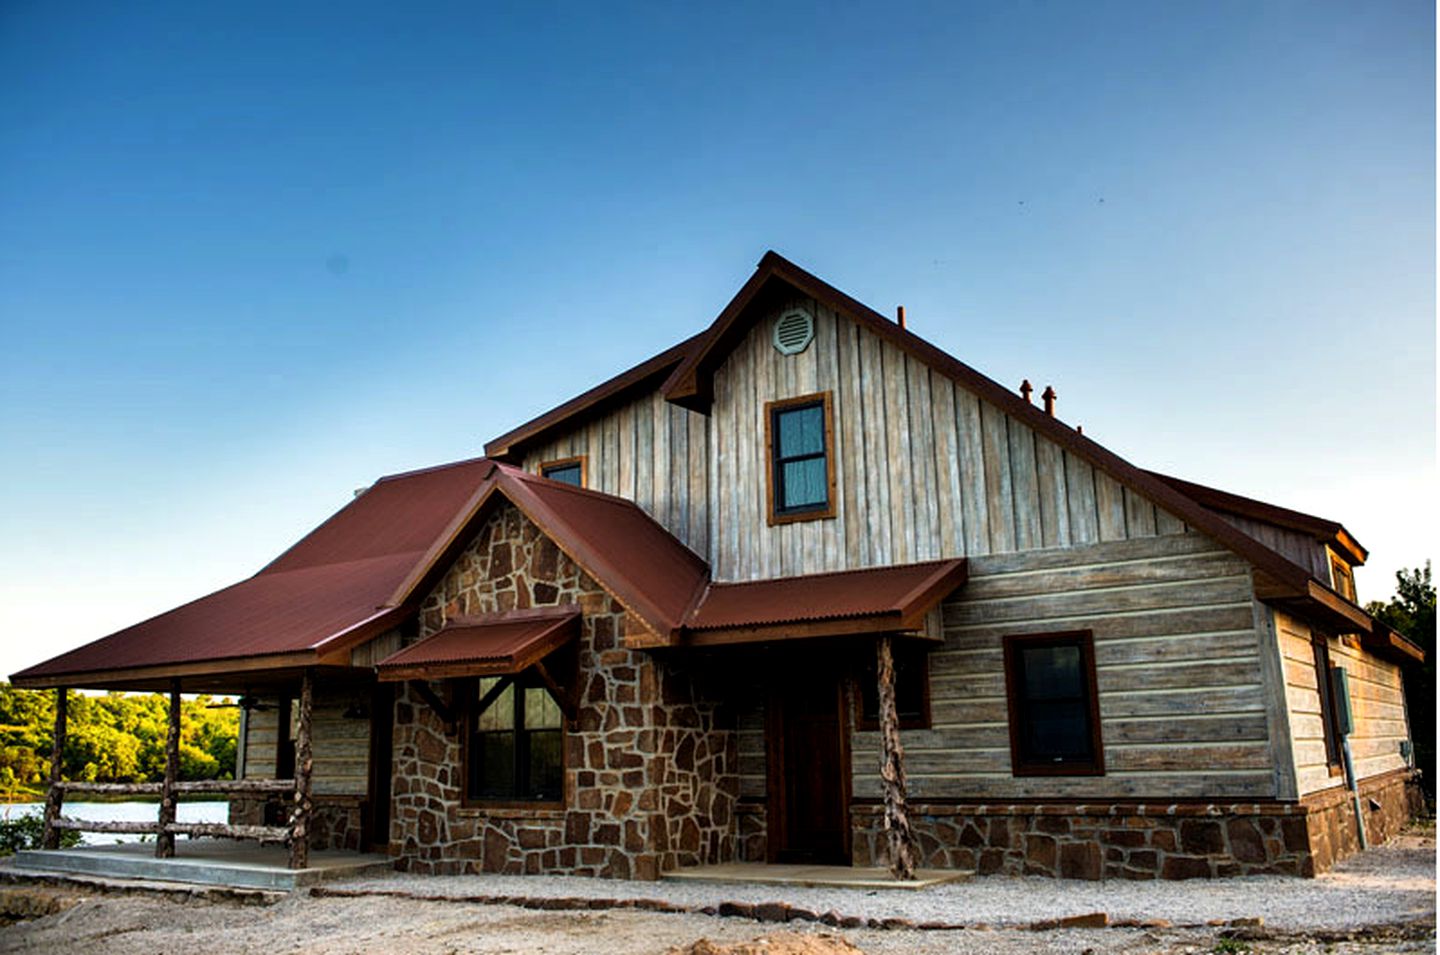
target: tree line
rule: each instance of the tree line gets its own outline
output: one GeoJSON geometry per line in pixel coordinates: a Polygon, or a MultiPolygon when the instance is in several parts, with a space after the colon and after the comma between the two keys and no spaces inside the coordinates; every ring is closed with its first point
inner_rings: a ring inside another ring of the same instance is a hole
{"type": "MultiPolygon", "coordinates": [[[[149,782],[162,780],[166,764],[165,747],[168,729],[168,696],[159,693],[86,695],[72,690],[67,693],[67,728],[62,769],[65,779],[106,782],[149,782]]],[[[0,794],[14,798],[43,792],[49,778],[55,710],[55,691],[25,690],[0,682],[0,794]]],[[[240,710],[225,699],[202,695],[181,700],[180,776],[187,780],[234,778],[240,710]]]]}

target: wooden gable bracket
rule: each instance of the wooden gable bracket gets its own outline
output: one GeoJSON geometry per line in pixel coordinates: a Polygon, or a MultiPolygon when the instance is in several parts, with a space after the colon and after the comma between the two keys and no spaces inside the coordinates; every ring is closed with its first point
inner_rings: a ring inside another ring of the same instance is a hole
{"type": "Polygon", "coordinates": [[[581,693],[581,682],[579,678],[578,648],[572,640],[567,648],[552,653],[548,657],[533,664],[533,668],[542,682],[557,702],[568,724],[572,726],[577,722],[581,693]]]}
{"type": "Polygon", "coordinates": [[[430,686],[427,680],[410,680],[410,684],[416,693],[444,723],[447,732],[454,732],[458,721],[458,715],[452,702],[447,704],[430,686]]]}

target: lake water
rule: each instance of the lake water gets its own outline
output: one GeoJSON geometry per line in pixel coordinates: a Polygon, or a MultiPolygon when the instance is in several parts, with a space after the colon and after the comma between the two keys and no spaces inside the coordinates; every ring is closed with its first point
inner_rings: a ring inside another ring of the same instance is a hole
{"type": "MultiPolygon", "coordinates": [[[[94,802],[66,801],[63,806],[63,816],[90,821],[135,821],[154,822],[158,820],[159,802],[94,802]]],[[[177,822],[198,823],[225,823],[228,819],[228,801],[204,801],[200,802],[180,802],[177,806],[177,822]]],[[[109,845],[122,842],[138,842],[142,837],[138,834],[82,832],[82,845],[109,845]]],[[[14,803],[0,805],[0,818],[8,819],[26,815],[44,816],[44,803],[14,803]]]]}

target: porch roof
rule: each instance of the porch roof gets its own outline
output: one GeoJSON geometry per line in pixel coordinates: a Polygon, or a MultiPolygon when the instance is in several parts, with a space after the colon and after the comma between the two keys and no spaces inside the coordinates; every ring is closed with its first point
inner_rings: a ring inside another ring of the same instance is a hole
{"type": "Polygon", "coordinates": [[[433,679],[458,676],[505,675],[519,673],[579,635],[581,614],[579,606],[565,606],[456,619],[432,636],[392,655],[377,664],[378,678],[383,681],[401,681],[409,679],[433,679]]]}
{"type": "Polygon", "coordinates": [[[685,622],[684,644],[696,645],[868,632],[891,632],[920,629],[926,614],[965,582],[969,573],[965,558],[941,560],[737,583],[711,583],[685,622]]]}

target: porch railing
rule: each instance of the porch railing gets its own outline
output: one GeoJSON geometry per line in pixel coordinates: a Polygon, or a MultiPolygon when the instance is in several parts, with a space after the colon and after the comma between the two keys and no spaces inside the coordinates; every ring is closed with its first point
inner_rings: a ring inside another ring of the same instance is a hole
{"type": "Polygon", "coordinates": [[[307,869],[312,812],[311,781],[313,762],[311,735],[314,670],[308,667],[302,672],[296,733],[295,778],[222,781],[180,781],[181,679],[170,680],[165,775],[162,783],[94,783],[63,780],[62,771],[68,708],[66,687],[57,687],[49,789],[45,810],[42,846],[46,849],[58,849],[60,831],[67,830],[156,835],[156,857],[167,858],[174,856],[175,835],[229,837],[289,843],[289,868],[307,869]],[[181,823],[176,820],[177,796],[188,793],[233,794],[291,794],[294,803],[286,826],[243,826],[215,823],[181,823]],[[90,822],[61,816],[66,792],[119,795],[160,795],[157,822],[90,822]]]}
{"type": "MultiPolygon", "coordinates": [[[[286,843],[293,837],[294,821],[284,826],[251,825],[220,823],[193,823],[150,821],[91,821],[62,816],[64,798],[70,794],[109,795],[164,795],[165,783],[99,783],[61,780],[54,783],[58,793],[54,800],[57,816],[51,823],[53,829],[122,834],[184,835],[194,837],[218,837],[255,840],[264,843],[286,843]]],[[[294,779],[259,779],[255,780],[224,780],[175,782],[169,790],[176,795],[210,794],[215,795],[246,795],[293,794],[296,788],[294,779]]],[[[163,802],[156,807],[158,813],[163,802]]]]}

